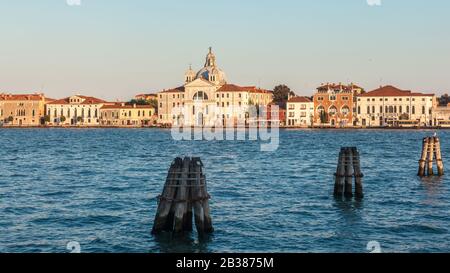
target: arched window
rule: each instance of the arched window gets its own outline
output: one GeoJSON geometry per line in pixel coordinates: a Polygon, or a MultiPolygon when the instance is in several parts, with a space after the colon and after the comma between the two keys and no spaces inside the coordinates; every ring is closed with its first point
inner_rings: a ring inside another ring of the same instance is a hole
{"type": "Polygon", "coordinates": [[[341,109],[341,113],[344,115],[348,115],[350,111],[349,107],[345,106],[341,109]]]}
{"type": "Polygon", "coordinates": [[[329,109],[329,114],[332,115],[336,115],[337,111],[337,108],[335,106],[331,106],[329,109]]]}
{"type": "Polygon", "coordinates": [[[325,112],[325,108],[323,106],[319,106],[317,109],[317,113],[320,113],[318,114],[323,113],[325,112]]]}
{"type": "Polygon", "coordinates": [[[193,98],[194,101],[208,100],[208,97],[206,93],[202,91],[200,91],[196,93],[193,98]]]}

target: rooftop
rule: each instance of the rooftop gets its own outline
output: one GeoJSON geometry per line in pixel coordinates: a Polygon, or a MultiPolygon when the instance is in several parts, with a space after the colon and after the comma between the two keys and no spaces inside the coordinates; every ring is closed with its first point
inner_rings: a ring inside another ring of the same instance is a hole
{"type": "Polygon", "coordinates": [[[0,101],[31,101],[48,100],[53,100],[51,99],[47,98],[43,95],[45,94],[38,93],[30,94],[10,94],[0,93],[0,101]]]}
{"type": "Polygon", "coordinates": [[[85,96],[81,95],[77,95],[75,96],[69,97],[62,99],[53,101],[48,104],[52,104],[55,105],[59,104],[63,105],[66,104],[70,104],[70,99],[74,97],[77,97],[82,99],[85,101],[78,103],[81,104],[94,104],[107,103],[104,100],[93,97],[85,96]]]}
{"type": "Polygon", "coordinates": [[[296,96],[298,97],[294,97],[288,100],[288,103],[308,103],[312,101],[308,98],[306,97],[302,97],[296,96]]]}
{"type": "Polygon", "coordinates": [[[361,95],[358,96],[361,97],[402,97],[421,96],[434,96],[434,94],[428,94],[413,92],[409,90],[402,90],[393,86],[389,85],[387,86],[382,86],[379,88],[361,95]]]}

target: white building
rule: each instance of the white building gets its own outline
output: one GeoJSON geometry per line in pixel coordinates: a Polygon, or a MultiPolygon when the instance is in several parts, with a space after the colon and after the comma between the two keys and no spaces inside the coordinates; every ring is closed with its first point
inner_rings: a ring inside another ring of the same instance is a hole
{"type": "Polygon", "coordinates": [[[450,127],[450,104],[446,105],[448,106],[436,106],[433,110],[433,114],[434,126],[445,127],[447,128],[450,127]]]}
{"type": "Polygon", "coordinates": [[[74,96],[54,101],[46,104],[46,113],[49,119],[48,125],[66,125],[73,126],[77,125],[84,126],[96,126],[100,124],[100,110],[104,105],[113,104],[97,98],[79,95],[74,96]]]}
{"type": "Polygon", "coordinates": [[[219,122],[223,124],[230,124],[245,119],[248,115],[247,110],[250,105],[261,106],[267,106],[272,102],[273,98],[272,92],[251,86],[239,86],[227,83],[225,73],[218,67],[215,56],[210,47],[210,49],[203,68],[196,73],[191,67],[185,74],[184,85],[180,87],[163,91],[158,93],[158,122],[161,124],[173,125],[200,126],[215,124],[219,122]]]}
{"type": "Polygon", "coordinates": [[[292,127],[312,127],[314,119],[314,102],[309,99],[310,98],[304,97],[294,97],[289,99],[287,103],[287,126],[292,127]]]}
{"type": "Polygon", "coordinates": [[[401,90],[392,86],[384,86],[370,92],[357,96],[356,107],[356,125],[364,127],[386,127],[384,126],[397,127],[428,126],[433,126],[433,117],[432,113],[433,109],[436,105],[437,100],[434,94],[429,94],[417,93],[407,90],[401,90]]]}

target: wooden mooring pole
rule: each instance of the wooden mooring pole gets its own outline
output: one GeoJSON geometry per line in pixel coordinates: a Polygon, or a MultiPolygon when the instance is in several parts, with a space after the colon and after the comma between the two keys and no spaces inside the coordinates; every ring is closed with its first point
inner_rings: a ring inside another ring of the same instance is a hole
{"type": "Polygon", "coordinates": [[[437,168],[437,172],[439,176],[444,176],[444,165],[442,159],[440,140],[438,137],[429,137],[425,138],[424,137],[421,158],[419,161],[419,167],[418,176],[422,177],[429,176],[434,176],[434,162],[436,162],[437,168]]]}
{"type": "Polygon", "coordinates": [[[197,230],[199,234],[210,233],[214,231],[210,214],[209,201],[210,197],[207,191],[206,182],[206,178],[202,170],[203,165],[200,158],[191,158],[187,157],[183,159],[177,157],[171,164],[162,194],[159,198],[158,208],[155,218],[152,234],[157,234],[164,231],[176,233],[189,232],[193,230],[192,224],[193,215],[195,215],[195,222],[197,230]]]}
{"type": "Polygon", "coordinates": [[[347,198],[351,198],[355,195],[356,198],[360,199],[364,197],[363,192],[363,186],[362,181],[363,175],[361,171],[360,162],[360,155],[356,147],[342,147],[339,155],[337,171],[335,175],[335,182],[334,193],[335,197],[340,197],[344,196],[347,198]],[[353,194],[352,183],[353,185],[353,177],[355,180],[355,194],[353,194]]]}

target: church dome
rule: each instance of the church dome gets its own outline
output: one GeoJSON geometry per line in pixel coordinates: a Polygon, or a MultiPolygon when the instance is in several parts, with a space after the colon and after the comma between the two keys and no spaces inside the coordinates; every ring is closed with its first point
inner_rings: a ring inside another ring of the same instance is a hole
{"type": "Polygon", "coordinates": [[[196,79],[202,78],[203,79],[221,84],[225,84],[226,82],[226,76],[224,72],[216,66],[216,58],[213,52],[212,53],[212,48],[210,48],[206,58],[206,61],[204,66],[201,70],[197,72],[196,77],[196,79]]]}

